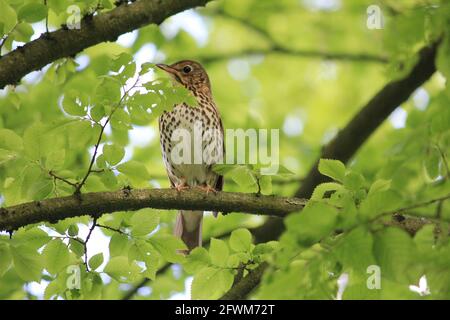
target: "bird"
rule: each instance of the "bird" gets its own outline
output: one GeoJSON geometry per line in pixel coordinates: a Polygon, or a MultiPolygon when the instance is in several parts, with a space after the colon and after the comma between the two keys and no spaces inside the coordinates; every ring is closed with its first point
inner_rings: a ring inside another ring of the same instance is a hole
{"type": "MultiPolygon", "coordinates": [[[[198,105],[192,106],[185,103],[176,104],[171,111],[164,111],[159,118],[160,142],[163,160],[171,186],[179,192],[194,187],[200,188],[208,193],[222,191],[225,177],[213,171],[213,165],[222,162],[225,152],[224,137],[224,130],[220,114],[212,95],[210,80],[206,71],[200,63],[190,60],[182,60],[170,65],[164,64],[156,64],[156,66],[169,74],[175,83],[183,86],[189,90],[196,99],[198,105]],[[180,143],[183,150],[182,156],[190,153],[189,161],[180,161],[176,157],[180,155],[180,143]],[[177,140],[174,135],[178,132],[188,133],[189,139],[177,140]],[[195,146],[202,154],[200,161],[195,159],[195,146]],[[196,132],[200,132],[200,136],[195,136],[196,132]]],[[[180,210],[177,216],[173,234],[182,239],[188,250],[180,250],[182,254],[187,254],[197,247],[202,247],[202,229],[203,211],[196,211],[180,210]]],[[[219,212],[213,212],[215,218],[219,212]]]]}

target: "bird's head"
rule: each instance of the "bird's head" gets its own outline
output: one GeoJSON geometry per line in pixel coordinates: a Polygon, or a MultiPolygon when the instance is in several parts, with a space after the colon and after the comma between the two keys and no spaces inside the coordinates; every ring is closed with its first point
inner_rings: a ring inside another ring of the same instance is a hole
{"type": "Polygon", "coordinates": [[[183,60],[170,65],[162,64],[156,64],[157,67],[167,72],[178,82],[194,93],[201,92],[210,91],[210,83],[209,78],[204,68],[197,62],[189,60],[183,60]]]}

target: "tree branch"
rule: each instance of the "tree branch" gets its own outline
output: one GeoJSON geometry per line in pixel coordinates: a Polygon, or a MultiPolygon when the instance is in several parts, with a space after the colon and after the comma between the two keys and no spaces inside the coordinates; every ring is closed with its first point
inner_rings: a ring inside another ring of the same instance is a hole
{"type": "MultiPolygon", "coordinates": [[[[361,146],[388,116],[396,108],[406,101],[413,92],[433,75],[436,70],[435,61],[436,53],[439,43],[435,43],[427,47],[423,48],[419,53],[419,57],[418,61],[412,70],[402,79],[393,81],[384,86],[353,118],[338,134],[329,144],[324,147],[319,158],[327,158],[336,159],[346,162],[353,156],[361,146]]],[[[282,219],[270,219],[260,227],[254,230],[255,242],[260,243],[275,240],[286,230],[282,219]]],[[[321,183],[327,181],[326,177],[321,175],[318,170],[318,159],[307,175],[298,191],[296,193],[296,197],[309,198],[316,186],[321,183]]],[[[235,286],[243,287],[248,294],[250,292],[249,287],[253,289],[258,285],[262,277],[262,273],[256,273],[254,278],[244,278],[235,286]]],[[[237,290],[234,286],[230,291],[237,290]]]]}
{"type": "Polygon", "coordinates": [[[82,19],[80,29],[71,29],[64,28],[43,35],[39,38],[20,47],[0,58],[0,90],[9,84],[17,84],[23,76],[33,71],[37,70],[58,59],[65,57],[73,56],[89,47],[105,41],[114,41],[122,34],[152,23],[159,24],[168,17],[184,10],[203,5],[212,0],[139,0],[129,4],[122,4],[111,11],[82,19]]]}
{"type": "Polygon", "coordinates": [[[366,53],[359,53],[355,54],[342,52],[330,52],[312,49],[304,49],[286,48],[277,46],[273,46],[266,49],[247,49],[240,51],[222,54],[199,56],[198,59],[206,64],[219,61],[250,56],[273,54],[289,55],[299,57],[329,60],[352,61],[382,63],[387,63],[389,59],[379,56],[366,53]]]}
{"type": "Polygon", "coordinates": [[[222,17],[236,22],[244,26],[257,34],[266,40],[269,44],[269,49],[248,49],[238,52],[220,55],[213,55],[199,58],[203,63],[208,63],[220,60],[229,59],[245,56],[254,55],[269,54],[273,53],[297,56],[299,57],[314,58],[330,60],[357,61],[365,62],[386,63],[389,61],[386,57],[367,53],[355,53],[329,52],[320,50],[310,49],[302,49],[288,48],[275,39],[268,30],[249,21],[250,17],[243,18],[231,14],[222,9],[219,9],[214,12],[216,16],[222,17]]]}
{"type": "Polygon", "coordinates": [[[198,188],[180,192],[173,189],[139,189],[133,190],[125,189],[120,191],[110,192],[96,192],[31,202],[0,209],[0,231],[10,231],[26,225],[46,221],[52,222],[71,217],[86,215],[99,216],[106,213],[128,210],[137,210],[142,208],[195,210],[229,212],[240,212],[283,217],[288,213],[301,210],[308,200],[274,196],[267,196],[244,193],[219,192],[215,194],[207,194],[198,188]]]}

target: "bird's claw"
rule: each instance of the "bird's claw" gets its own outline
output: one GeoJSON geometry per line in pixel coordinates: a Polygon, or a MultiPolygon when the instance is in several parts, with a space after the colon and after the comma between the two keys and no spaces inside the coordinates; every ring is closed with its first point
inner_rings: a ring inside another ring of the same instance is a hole
{"type": "Polygon", "coordinates": [[[216,194],[218,191],[214,188],[208,185],[201,185],[197,186],[202,190],[205,191],[207,195],[211,192],[214,194],[216,194]]]}
{"type": "Polygon", "coordinates": [[[175,186],[174,188],[178,191],[176,192],[181,192],[181,191],[189,189],[189,186],[185,183],[181,183],[176,185],[175,186]]]}

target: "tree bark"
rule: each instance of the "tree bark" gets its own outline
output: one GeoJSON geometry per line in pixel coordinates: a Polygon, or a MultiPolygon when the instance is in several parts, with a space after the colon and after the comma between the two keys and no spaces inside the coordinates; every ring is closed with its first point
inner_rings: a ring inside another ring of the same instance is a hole
{"type": "Polygon", "coordinates": [[[10,231],[26,225],[45,221],[52,222],[67,218],[85,215],[98,216],[107,213],[128,210],[132,211],[144,208],[167,209],[177,209],[227,212],[239,212],[282,217],[288,213],[302,210],[307,200],[274,196],[268,196],[245,193],[220,192],[207,194],[201,190],[193,189],[179,192],[174,189],[138,189],[134,190],[124,189],[116,192],[96,192],[31,202],[4,208],[0,208],[0,231],[10,231]]]}
{"type": "Polygon", "coordinates": [[[33,71],[38,70],[58,59],[65,57],[73,56],[87,48],[105,41],[115,41],[120,35],[149,24],[159,24],[168,17],[184,10],[203,5],[212,0],[139,0],[129,4],[122,4],[110,11],[94,16],[82,18],[80,29],[72,29],[62,28],[56,31],[41,35],[41,37],[0,57],[0,90],[9,84],[17,84],[24,76],[33,71]]]}

